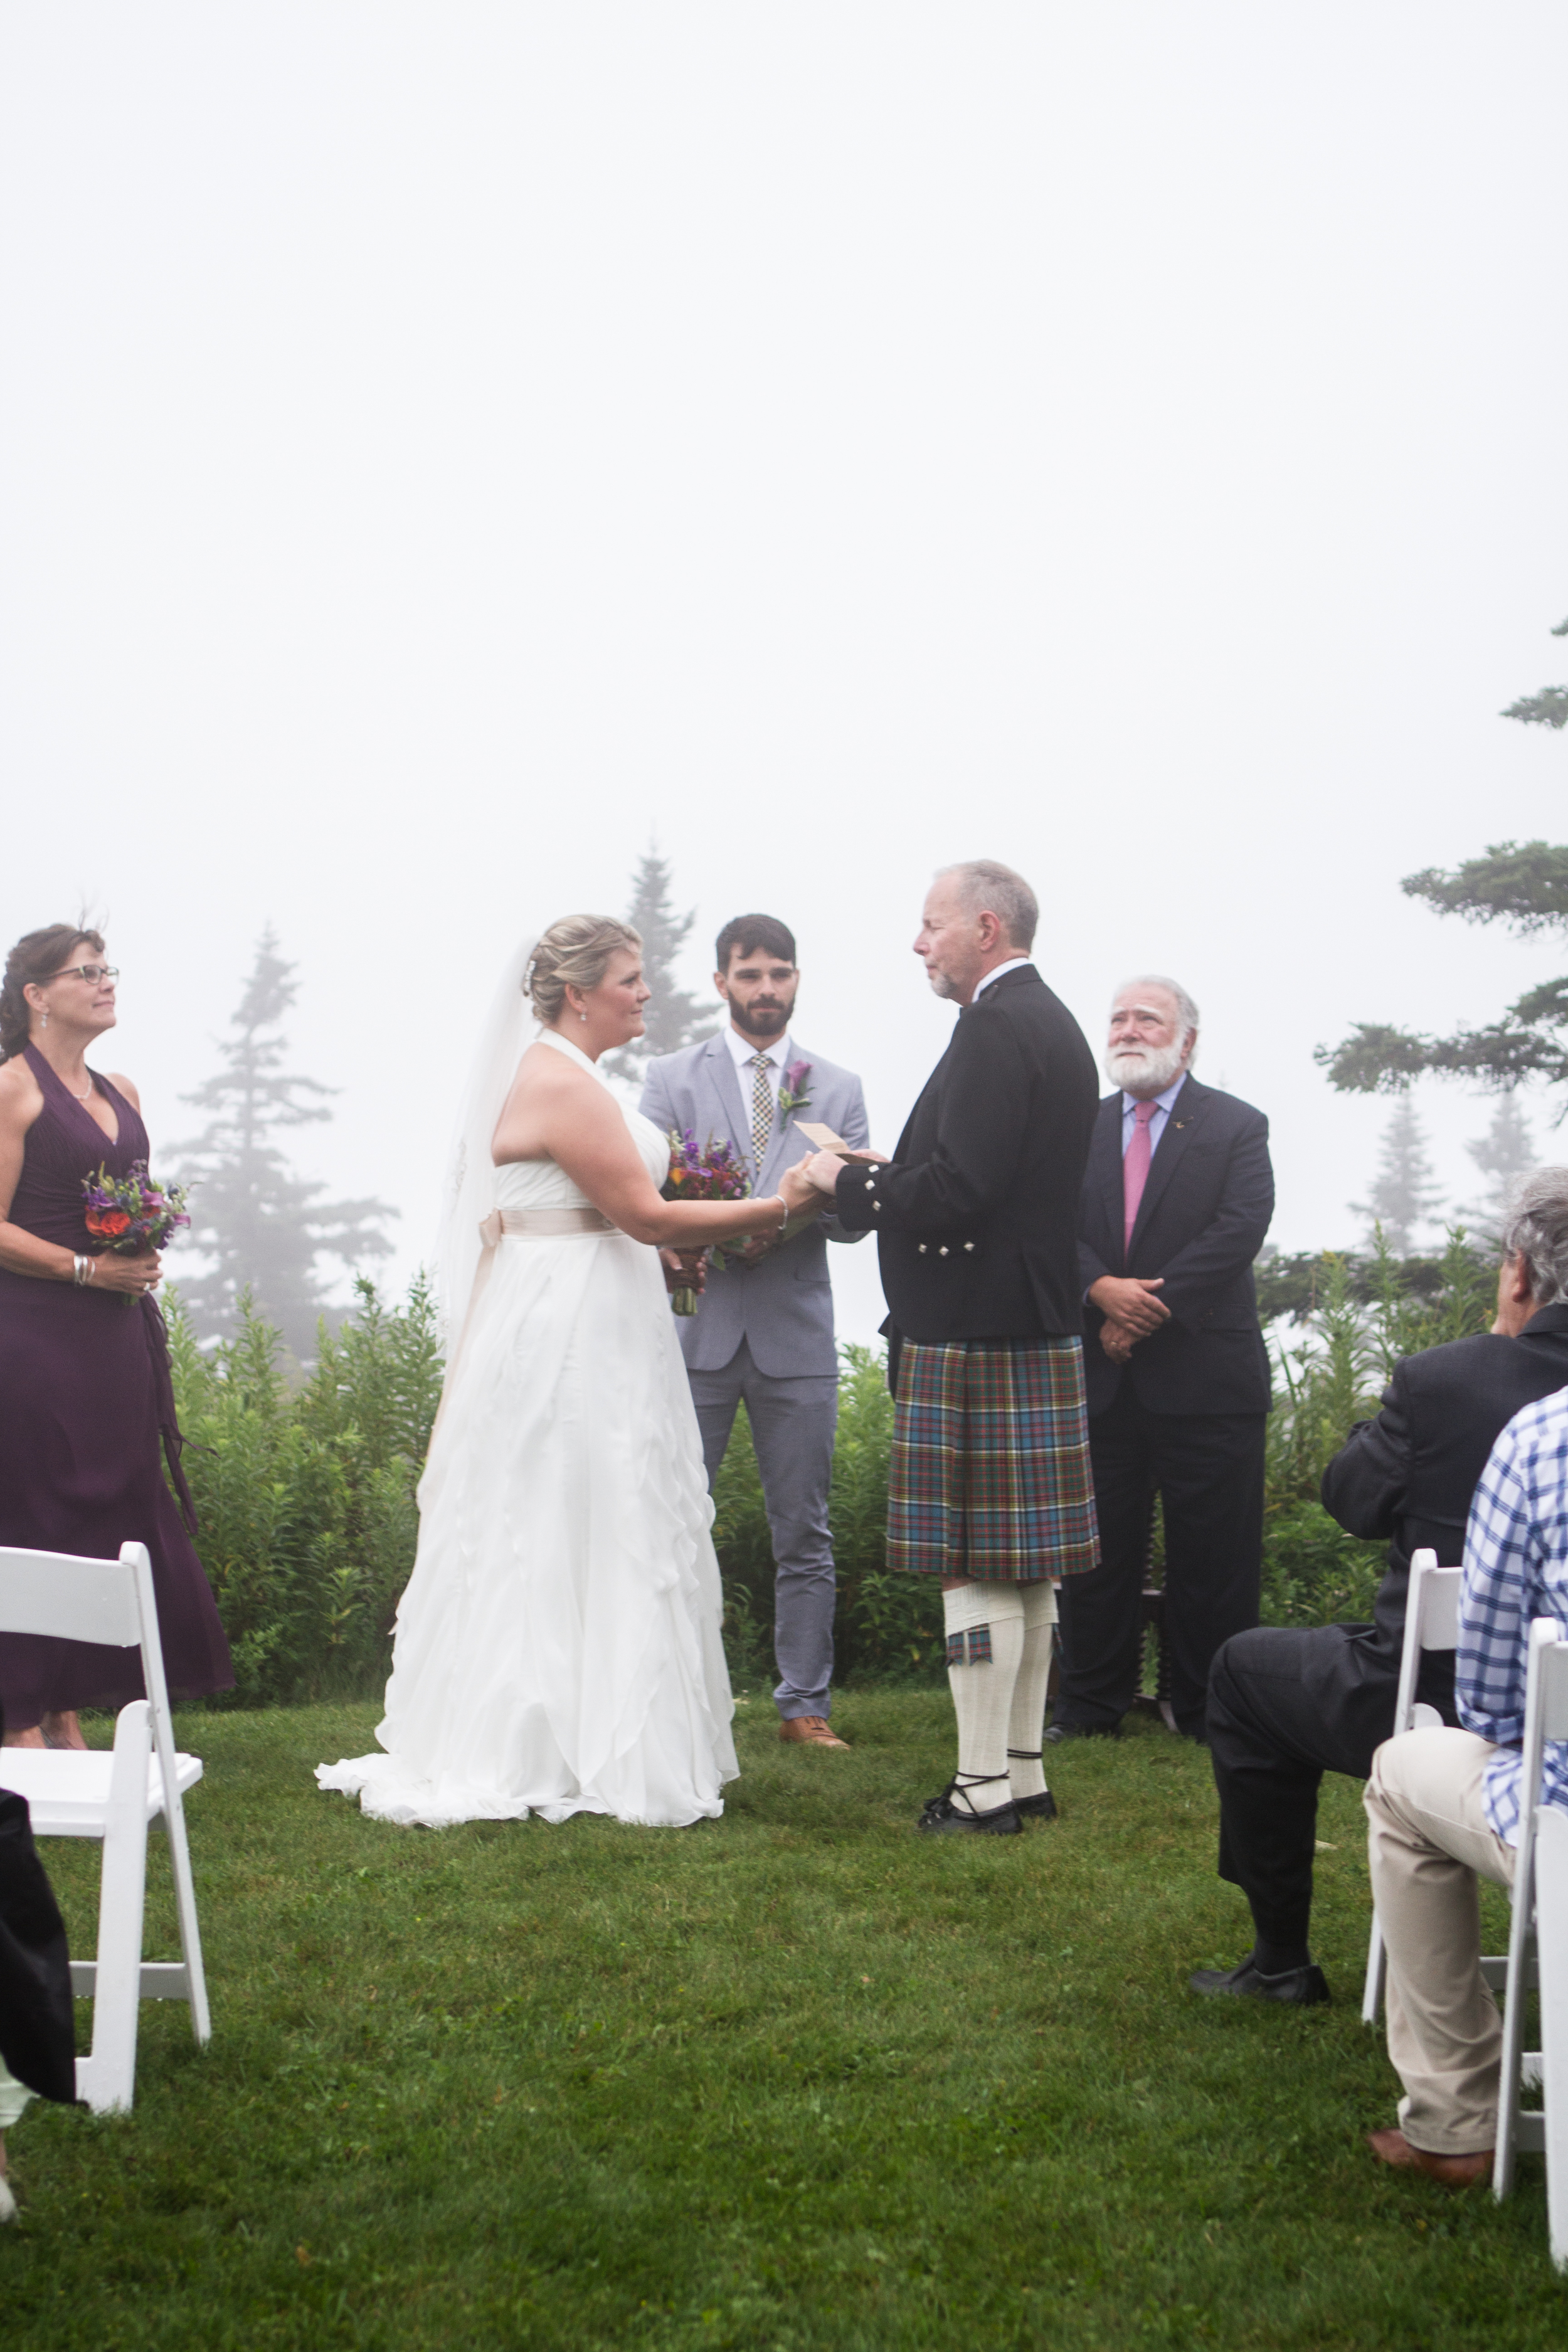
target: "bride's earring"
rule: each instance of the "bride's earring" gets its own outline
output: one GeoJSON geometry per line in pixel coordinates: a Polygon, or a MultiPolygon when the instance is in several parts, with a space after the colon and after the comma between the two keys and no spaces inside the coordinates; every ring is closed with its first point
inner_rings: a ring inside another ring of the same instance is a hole
{"type": "Polygon", "coordinates": [[[585,1011],[579,1012],[579,1020],[585,1024],[587,1022],[588,1016],[585,1011]]]}
{"type": "Polygon", "coordinates": [[[40,1011],[38,1024],[41,1032],[47,1029],[49,1017],[48,1011],[47,1006],[40,1011]]]}

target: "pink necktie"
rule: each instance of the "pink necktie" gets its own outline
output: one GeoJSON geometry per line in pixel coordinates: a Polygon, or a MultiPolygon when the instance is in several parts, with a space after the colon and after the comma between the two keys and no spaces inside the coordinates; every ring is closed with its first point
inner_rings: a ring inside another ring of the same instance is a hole
{"type": "Polygon", "coordinates": [[[1135,1108],[1135,1127],[1123,1159],[1124,1222],[1124,1261],[1129,1249],[1150,1167],[1152,1153],[1150,1125],[1159,1106],[1154,1101],[1140,1101],[1135,1108]]]}

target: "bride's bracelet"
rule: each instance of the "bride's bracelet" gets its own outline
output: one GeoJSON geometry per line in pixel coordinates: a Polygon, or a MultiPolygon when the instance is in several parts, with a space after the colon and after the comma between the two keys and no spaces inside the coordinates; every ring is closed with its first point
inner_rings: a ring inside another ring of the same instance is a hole
{"type": "Polygon", "coordinates": [[[781,1213],[778,1234],[782,1235],[788,1224],[790,1213],[787,1203],[783,1195],[771,1196],[777,1202],[781,1213]]]}

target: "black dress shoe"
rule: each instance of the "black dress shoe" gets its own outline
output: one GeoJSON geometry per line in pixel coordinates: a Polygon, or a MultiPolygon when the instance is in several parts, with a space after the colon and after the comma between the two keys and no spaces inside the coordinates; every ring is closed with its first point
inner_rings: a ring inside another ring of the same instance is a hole
{"type": "Polygon", "coordinates": [[[1010,1801],[980,1814],[954,1803],[953,1796],[960,1784],[955,1780],[938,1796],[927,1801],[917,1826],[923,1834],[962,1833],[1012,1836],[1022,1832],[1017,1807],[1010,1801]]]}
{"type": "Polygon", "coordinates": [[[1057,1745],[1068,1740],[1089,1738],[1120,1739],[1123,1737],[1120,1725],[1096,1726],[1069,1722],[1053,1723],[1042,1734],[1045,1744],[1057,1745]]]}
{"type": "Polygon", "coordinates": [[[1321,2005],[1330,2002],[1332,1998],[1321,1968],[1315,1962],[1276,1975],[1263,1975],[1257,1969],[1251,1954],[1229,1971],[1198,1970],[1189,1977],[1189,1986],[1194,1992],[1209,1997],[1250,1997],[1289,2005],[1321,2005]]]}
{"type": "Polygon", "coordinates": [[[1037,1795],[1013,1801],[1015,1810],[1021,1819],[1032,1819],[1044,1821],[1056,1820],[1058,1816],[1058,1809],[1053,1793],[1047,1790],[1037,1795]]]}

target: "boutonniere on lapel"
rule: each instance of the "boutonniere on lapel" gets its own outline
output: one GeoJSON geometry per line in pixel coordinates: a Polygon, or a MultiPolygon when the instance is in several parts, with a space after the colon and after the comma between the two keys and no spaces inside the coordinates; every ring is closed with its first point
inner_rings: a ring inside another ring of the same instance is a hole
{"type": "Polygon", "coordinates": [[[805,1060],[796,1060],[786,1066],[783,1074],[778,1100],[778,1110],[780,1121],[810,1106],[809,1082],[812,1066],[805,1060]]]}

